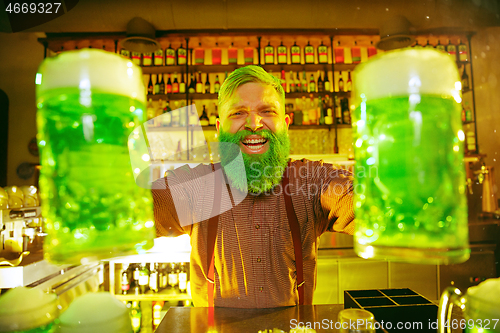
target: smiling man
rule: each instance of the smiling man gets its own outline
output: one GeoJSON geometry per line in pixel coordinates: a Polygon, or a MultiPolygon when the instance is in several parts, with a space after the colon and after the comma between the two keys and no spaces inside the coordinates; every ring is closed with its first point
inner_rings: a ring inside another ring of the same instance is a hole
{"type": "Polygon", "coordinates": [[[224,81],[219,94],[220,120],[217,124],[221,152],[221,163],[216,165],[201,165],[195,168],[179,168],[170,173],[167,178],[158,180],[153,186],[154,210],[158,236],[174,236],[186,233],[191,237],[191,292],[195,306],[208,306],[262,308],[312,304],[316,281],[318,237],[327,230],[352,234],[354,229],[353,195],[352,175],[346,171],[320,161],[294,161],[289,159],[290,147],[288,129],[290,118],[285,113],[285,95],[279,80],[258,66],[247,66],[236,70],[224,81]],[[207,181],[207,174],[219,170],[221,165],[223,170],[222,179],[227,178],[227,182],[207,181]],[[220,212],[203,218],[198,218],[202,212],[220,212]],[[234,161],[242,157],[244,168],[234,161]],[[229,205],[230,209],[220,211],[220,205],[229,205]],[[240,203],[235,203],[236,196],[241,198],[240,203]]]}

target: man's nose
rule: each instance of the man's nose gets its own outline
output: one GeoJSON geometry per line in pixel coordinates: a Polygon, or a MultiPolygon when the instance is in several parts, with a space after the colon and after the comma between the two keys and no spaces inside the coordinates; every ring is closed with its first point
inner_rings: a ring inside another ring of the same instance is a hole
{"type": "Polygon", "coordinates": [[[263,126],[262,122],[262,117],[257,114],[251,113],[250,113],[248,117],[246,119],[245,128],[247,128],[254,132],[260,128],[264,127],[263,126]]]}

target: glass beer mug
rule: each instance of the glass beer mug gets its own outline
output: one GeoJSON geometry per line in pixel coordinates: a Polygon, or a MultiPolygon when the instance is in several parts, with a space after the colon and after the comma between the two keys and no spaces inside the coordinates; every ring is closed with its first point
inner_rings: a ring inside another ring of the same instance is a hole
{"type": "Polygon", "coordinates": [[[489,279],[476,286],[469,288],[466,294],[462,294],[459,289],[452,287],[448,287],[443,293],[441,297],[438,314],[439,316],[439,333],[451,332],[453,330],[461,329],[468,332],[479,333],[487,333],[500,332],[500,300],[498,297],[500,294],[500,278],[489,279]],[[459,307],[463,310],[464,318],[451,318],[453,304],[459,307]]]}
{"type": "Polygon", "coordinates": [[[129,60],[109,52],[93,49],[84,49],[76,51],[68,51],[44,60],[39,67],[36,81],[38,142],[41,154],[40,191],[42,214],[46,220],[47,236],[44,243],[45,259],[57,263],[75,264],[144,251],[153,245],[154,229],[151,192],[136,185],[128,147],[133,144],[129,136],[134,128],[145,122],[145,104],[146,96],[141,69],[129,60]]]}
{"type": "Polygon", "coordinates": [[[355,251],[361,257],[430,264],[446,264],[463,262],[469,258],[467,212],[463,156],[464,136],[460,113],[461,108],[460,79],[456,65],[447,54],[431,49],[408,49],[385,52],[356,67],[353,80],[353,93],[355,108],[353,112],[353,139],[356,165],[355,169],[354,198],[356,222],[354,240],[355,251]]]}

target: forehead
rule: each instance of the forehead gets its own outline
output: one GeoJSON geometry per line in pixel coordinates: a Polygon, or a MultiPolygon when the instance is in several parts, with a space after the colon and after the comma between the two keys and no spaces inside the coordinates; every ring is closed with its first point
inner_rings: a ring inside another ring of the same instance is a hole
{"type": "Polygon", "coordinates": [[[280,107],[281,105],[281,99],[277,91],[270,85],[265,84],[261,83],[252,82],[246,83],[238,87],[228,101],[227,104],[228,109],[231,109],[239,107],[256,107],[260,106],[264,104],[272,104],[273,106],[280,107]]]}

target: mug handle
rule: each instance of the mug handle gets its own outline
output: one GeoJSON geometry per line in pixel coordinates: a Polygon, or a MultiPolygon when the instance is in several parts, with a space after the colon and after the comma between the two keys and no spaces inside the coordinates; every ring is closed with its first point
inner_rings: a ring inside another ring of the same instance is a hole
{"type": "Polygon", "coordinates": [[[449,324],[451,319],[452,309],[454,304],[460,304],[459,299],[462,295],[461,291],[457,288],[453,287],[447,287],[444,291],[441,297],[439,305],[438,316],[438,333],[451,333],[450,324],[449,324]],[[448,323],[446,328],[446,332],[444,325],[448,323]]]}

